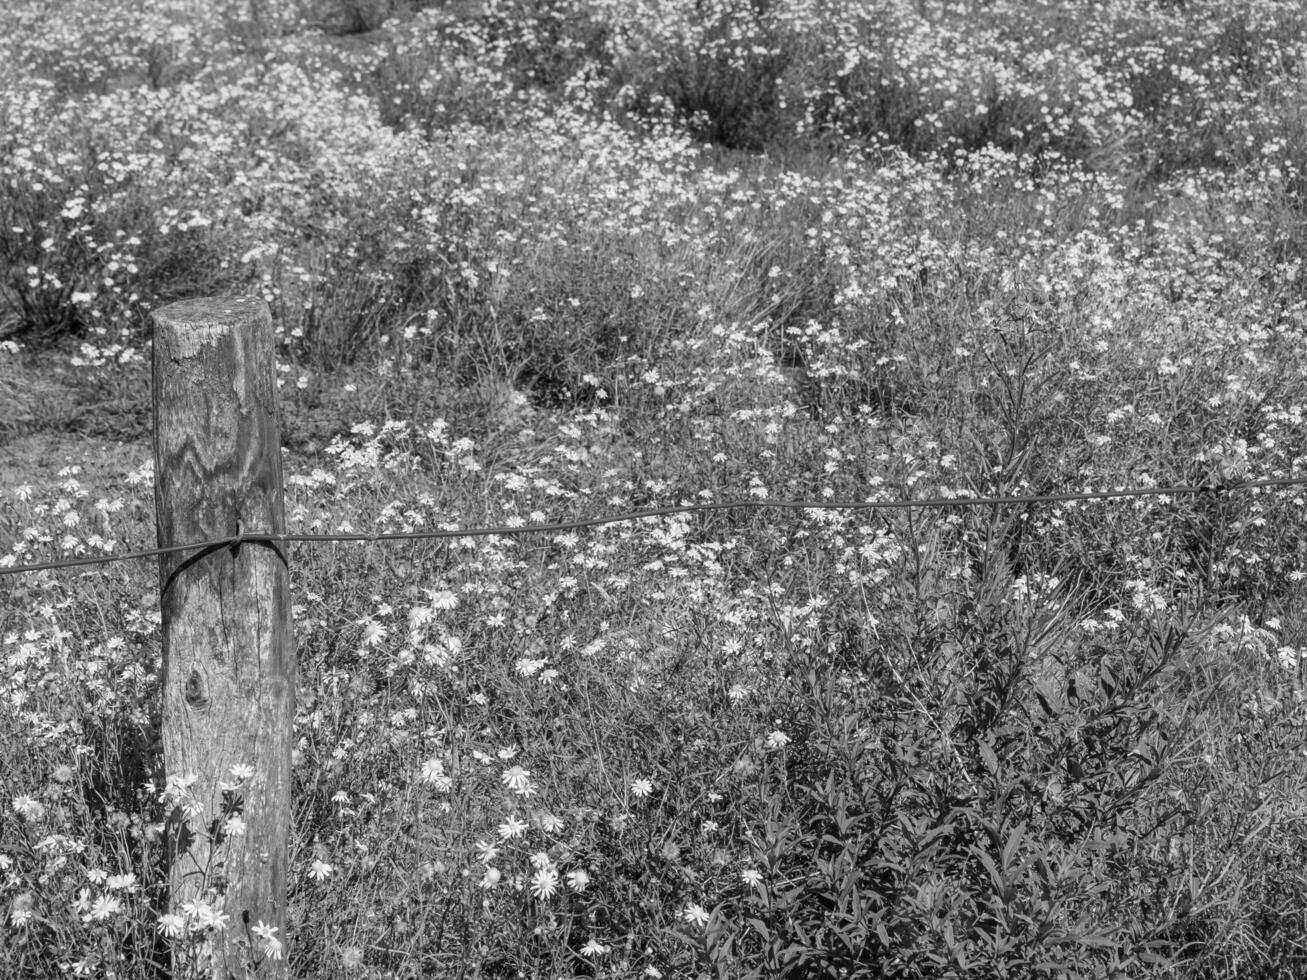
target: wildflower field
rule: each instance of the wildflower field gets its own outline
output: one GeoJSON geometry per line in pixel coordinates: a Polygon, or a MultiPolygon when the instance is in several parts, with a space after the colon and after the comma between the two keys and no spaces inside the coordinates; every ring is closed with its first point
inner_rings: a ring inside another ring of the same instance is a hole
{"type": "Polygon", "coordinates": [[[559,522],[657,506],[734,500],[885,501],[1203,486],[1202,493],[885,510],[742,509],[672,515],[552,533],[290,546],[298,679],[288,922],[253,930],[250,977],[286,967],[294,978],[1299,978],[1307,976],[1307,487],[1238,484],[1307,475],[1307,6],[1289,0],[11,0],[0,22],[0,978],[203,976],[197,949],[229,920],[217,874],[204,901],[168,907],[165,822],[186,793],[161,770],[159,568],[153,559],[9,575],[4,567],[153,547],[149,311],[176,299],[229,294],[263,297],[274,313],[290,531],[392,531],[559,522]]]}

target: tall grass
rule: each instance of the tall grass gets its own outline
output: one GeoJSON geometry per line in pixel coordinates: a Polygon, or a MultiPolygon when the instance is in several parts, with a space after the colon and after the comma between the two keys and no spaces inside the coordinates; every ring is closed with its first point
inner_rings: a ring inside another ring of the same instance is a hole
{"type": "MultiPolygon", "coordinates": [[[[770,2],[637,0],[351,6],[29,3],[0,13],[0,412],[0,563],[118,552],[152,542],[146,369],[149,309],[176,297],[234,290],[267,298],[277,322],[290,525],[303,532],[527,523],[679,501],[784,498],[872,500],[1189,485],[1301,474],[1305,422],[1301,11],[1292,4],[770,2]]],[[[1304,966],[1304,496],[1289,487],[1133,499],[876,512],[740,511],[652,519],[561,534],[297,548],[290,553],[300,670],[289,935],[281,937],[296,977],[1298,977],[1304,966]]],[[[0,954],[14,976],[162,977],[172,948],[200,950],[211,920],[167,906],[163,825],[173,804],[157,751],[160,674],[156,576],[143,564],[1,577],[0,954]]]]}

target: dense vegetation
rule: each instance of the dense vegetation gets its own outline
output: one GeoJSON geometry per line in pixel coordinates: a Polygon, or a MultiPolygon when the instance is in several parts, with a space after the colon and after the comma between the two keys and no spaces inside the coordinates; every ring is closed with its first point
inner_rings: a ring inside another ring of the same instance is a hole
{"type": "MultiPolygon", "coordinates": [[[[1295,0],[506,0],[405,4],[383,0],[14,0],[0,19],[0,565],[145,548],[154,542],[149,442],[149,309],[175,298],[234,292],[266,297],[277,321],[290,519],[295,530],[408,529],[558,520],[662,503],[771,498],[869,500],[1233,483],[1301,474],[1307,426],[1307,8],[1295,0]]],[[[300,670],[291,928],[257,951],[288,956],[295,977],[1282,978],[1307,976],[1306,493],[1286,487],[1108,500],[882,512],[739,510],[516,537],[294,548],[291,561],[300,670]]],[[[159,915],[164,805],[156,744],[160,677],[156,568],[143,561],[0,577],[0,956],[6,977],[158,977],[170,943],[200,943],[221,903],[159,915]]]]}

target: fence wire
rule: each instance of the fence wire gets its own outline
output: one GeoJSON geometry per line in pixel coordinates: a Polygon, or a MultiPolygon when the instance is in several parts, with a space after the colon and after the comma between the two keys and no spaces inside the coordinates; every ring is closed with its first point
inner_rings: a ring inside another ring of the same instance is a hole
{"type": "Polygon", "coordinates": [[[1264,487],[1307,485],[1307,476],[1265,479],[1224,484],[1155,487],[1042,495],[1019,495],[906,499],[877,501],[739,500],[665,506],[560,522],[398,532],[316,534],[294,533],[274,534],[247,532],[227,537],[125,553],[0,567],[0,576],[112,563],[184,552],[210,551],[247,544],[309,543],[447,539],[553,533],[680,514],[762,509],[867,511],[989,506],[1069,502],[1139,497],[1219,494],[1264,487]]]}

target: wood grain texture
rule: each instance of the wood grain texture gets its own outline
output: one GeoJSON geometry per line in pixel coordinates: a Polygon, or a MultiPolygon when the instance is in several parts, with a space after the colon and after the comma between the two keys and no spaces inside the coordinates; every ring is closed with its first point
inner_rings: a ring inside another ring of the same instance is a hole
{"type": "MultiPolygon", "coordinates": [[[[175,957],[202,955],[201,974],[217,978],[286,977],[286,959],[274,960],[251,930],[260,922],[277,928],[278,938],[286,939],[286,885],[296,664],[291,634],[288,572],[280,546],[247,542],[239,547],[161,556],[161,598],[164,677],[162,735],[165,772],[170,780],[194,777],[187,798],[204,809],[194,818],[177,809],[171,819],[170,911],[197,899],[211,902],[230,918],[227,927],[201,950],[177,948],[175,957]],[[233,791],[232,766],[251,766],[254,774],[233,791]],[[245,833],[234,837],[223,830],[234,811],[244,820],[245,833]]],[[[154,398],[156,502],[160,547],[245,533],[285,533],[272,321],[266,304],[259,299],[189,299],[154,312],[154,398]]]]}

